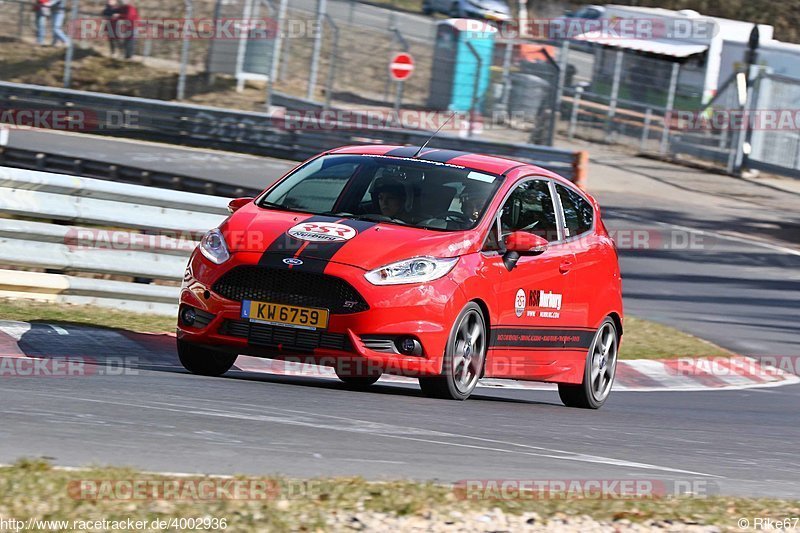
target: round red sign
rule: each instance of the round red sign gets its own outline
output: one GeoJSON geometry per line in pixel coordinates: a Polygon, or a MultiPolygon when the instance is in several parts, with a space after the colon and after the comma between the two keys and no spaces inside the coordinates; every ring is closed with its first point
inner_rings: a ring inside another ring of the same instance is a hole
{"type": "Polygon", "coordinates": [[[398,81],[403,81],[410,77],[414,69],[414,62],[412,56],[407,53],[398,53],[390,60],[389,70],[392,78],[398,81]]]}

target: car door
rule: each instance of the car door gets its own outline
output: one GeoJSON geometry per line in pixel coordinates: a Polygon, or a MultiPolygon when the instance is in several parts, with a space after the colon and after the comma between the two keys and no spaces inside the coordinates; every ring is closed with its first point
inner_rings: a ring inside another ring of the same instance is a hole
{"type": "Polygon", "coordinates": [[[496,215],[494,238],[490,233],[484,255],[488,270],[487,274],[495,288],[496,320],[491,326],[492,334],[486,369],[486,376],[514,378],[542,379],[560,372],[556,356],[564,345],[562,325],[572,319],[566,305],[570,300],[570,269],[575,257],[568,247],[563,246],[563,231],[552,182],[544,178],[528,178],[520,181],[507,196],[496,215]],[[502,238],[514,231],[530,232],[546,239],[550,244],[544,252],[538,255],[520,257],[513,269],[509,270],[503,259],[502,238]]]}
{"type": "Polygon", "coordinates": [[[577,191],[562,184],[555,184],[557,200],[563,214],[562,220],[565,246],[569,247],[574,254],[575,260],[572,269],[572,290],[574,297],[572,301],[573,308],[570,319],[572,326],[590,328],[594,327],[590,305],[602,291],[598,283],[607,278],[603,273],[604,241],[594,232],[594,209],[589,201],[577,191]]]}

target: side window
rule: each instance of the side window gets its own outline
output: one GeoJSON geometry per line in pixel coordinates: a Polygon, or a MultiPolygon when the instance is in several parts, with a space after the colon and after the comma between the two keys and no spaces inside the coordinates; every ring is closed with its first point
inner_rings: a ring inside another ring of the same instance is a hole
{"type": "Polygon", "coordinates": [[[553,201],[547,181],[541,180],[531,180],[518,185],[508,198],[501,210],[500,218],[503,235],[516,231],[526,231],[540,236],[551,242],[558,240],[558,232],[553,201]]]}
{"type": "Polygon", "coordinates": [[[563,208],[566,238],[579,235],[591,229],[593,222],[593,217],[594,213],[592,205],[577,193],[561,185],[555,185],[563,208]]]}
{"type": "Polygon", "coordinates": [[[497,252],[501,251],[501,247],[499,238],[500,234],[498,225],[495,218],[495,222],[490,229],[487,236],[483,246],[482,251],[487,252],[497,252]]]}

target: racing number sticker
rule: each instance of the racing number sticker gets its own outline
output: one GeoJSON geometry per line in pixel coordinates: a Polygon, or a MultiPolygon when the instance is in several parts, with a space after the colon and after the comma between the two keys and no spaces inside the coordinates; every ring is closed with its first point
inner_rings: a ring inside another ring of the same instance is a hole
{"type": "Polygon", "coordinates": [[[526,307],[526,295],[524,289],[520,288],[516,293],[515,302],[515,313],[517,317],[521,317],[526,307]]]}
{"type": "Polygon", "coordinates": [[[315,242],[337,242],[349,240],[356,236],[358,232],[352,227],[337,223],[317,222],[298,223],[287,231],[288,235],[296,239],[315,242]]]}

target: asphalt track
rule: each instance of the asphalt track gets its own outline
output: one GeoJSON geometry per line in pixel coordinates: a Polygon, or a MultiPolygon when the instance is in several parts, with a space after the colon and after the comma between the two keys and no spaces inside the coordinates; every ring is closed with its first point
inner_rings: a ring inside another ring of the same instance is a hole
{"type": "MultiPolygon", "coordinates": [[[[10,462],[21,456],[46,456],[59,464],[75,466],[91,463],[127,464],[151,470],[191,472],[264,474],[277,472],[300,476],[360,474],[373,479],[405,477],[451,481],[480,478],[702,480],[728,494],[800,497],[800,465],[796,446],[800,424],[800,386],[709,392],[616,392],[601,411],[592,412],[563,408],[552,391],[481,390],[466,403],[424,399],[416,388],[403,385],[379,385],[367,392],[353,392],[332,381],[233,372],[228,378],[204,378],[157,366],[123,375],[99,375],[66,378],[36,377],[3,378],[0,388],[3,421],[0,425],[0,462],[10,462]]],[[[713,213],[691,213],[678,205],[650,206],[632,193],[601,198],[608,223],[614,230],[634,226],[662,237],[676,235],[676,226],[702,226],[708,241],[698,250],[656,249],[621,251],[627,312],[681,327],[747,355],[796,355],[800,255],[778,246],[713,233],[713,213]]],[[[227,154],[225,175],[253,179],[289,163],[267,160],[254,168],[250,157],[227,154]]],[[[151,150],[163,154],[178,153],[176,148],[106,140],[115,144],[108,156],[121,158],[151,150]]],[[[59,145],[88,153],[86,138],[61,135],[59,145]]],[[[35,147],[32,135],[25,140],[12,131],[12,141],[35,147]]],[[[97,356],[112,348],[96,341],[97,356]]],[[[151,158],[154,169],[170,163],[151,158]]]]}

